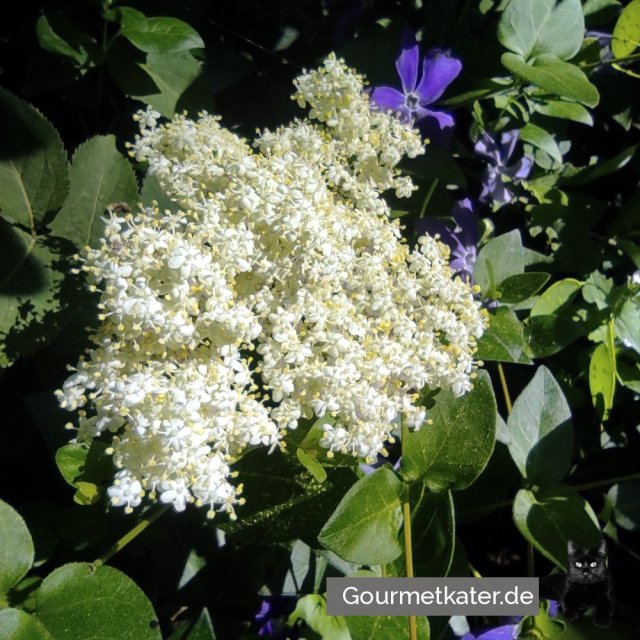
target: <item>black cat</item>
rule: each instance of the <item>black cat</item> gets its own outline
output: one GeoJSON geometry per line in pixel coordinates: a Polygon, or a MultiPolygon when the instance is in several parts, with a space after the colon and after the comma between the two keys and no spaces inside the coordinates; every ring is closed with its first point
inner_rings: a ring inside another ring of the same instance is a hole
{"type": "Polygon", "coordinates": [[[610,626],[613,613],[613,592],[611,579],[607,564],[606,543],[603,539],[597,548],[584,548],[576,546],[572,541],[568,541],[568,574],[554,574],[541,579],[540,584],[540,597],[558,601],[565,619],[570,622],[578,619],[590,608],[595,608],[594,622],[597,626],[605,628],[610,626]]]}

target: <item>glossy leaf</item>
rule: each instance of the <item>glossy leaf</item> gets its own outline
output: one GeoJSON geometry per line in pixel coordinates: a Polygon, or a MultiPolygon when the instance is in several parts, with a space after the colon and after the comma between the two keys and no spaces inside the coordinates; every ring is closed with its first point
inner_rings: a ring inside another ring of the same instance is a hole
{"type": "Polygon", "coordinates": [[[44,214],[61,206],[68,188],[68,170],[66,154],[58,132],[42,114],[31,105],[0,87],[0,136],[2,147],[0,154],[0,209],[5,217],[31,230],[42,222],[44,214]]]}
{"type": "Polygon", "coordinates": [[[146,17],[143,13],[129,7],[120,7],[116,9],[121,26],[122,34],[137,48],[147,53],[158,53],[181,52],[204,47],[204,42],[197,32],[188,24],[176,18],[168,17],[146,17]]]}
{"type": "Polygon", "coordinates": [[[595,107],[599,102],[599,94],[597,89],[588,79],[584,72],[575,65],[561,60],[557,57],[546,55],[540,55],[530,65],[522,57],[512,53],[504,53],[501,59],[504,66],[521,78],[557,96],[574,100],[588,107],[595,107]]]}
{"type": "Polygon", "coordinates": [[[528,272],[508,277],[498,287],[499,298],[500,302],[510,304],[524,301],[536,294],[546,283],[550,277],[549,274],[541,272],[528,272]]]}
{"type": "Polygon", "coordinates": [[[108,205],[123,202],[131,206],[135,204],[137,197],[137,182],[131,165],[116,149],[114,136],[97,136],[83,143],[75,152],[70,173],[71,183],[69,195],[62,208],[50,226],[54,235],[68,239],[80,248],[88,245],[97,246],[102,235],[104,226],[104,216],[108,205]]]}
{"type": "Polygon", "coordinates": [[[0,499],[0,598],[4,595],[26,575],[34,562],[34,550],[32,538],[22,517],[9,505],[0,499]]]}
{"type": "Polygon", "coordinates": [[[121,640],[160,640],[161,636],[151,604],[144,593],[128,576],[109,566],[93,566],[87,563],[71,563],[58,568],[45,578],[37,594],[36,613],[38,618],[56,640],[91,640],[97,638],[117,638],[121,640]]]}
{"type": "Polygon", "coordinates": [[[571,422],[571,412],[562,390],[549,370],[541,365],[530,382],[516,399],[508,419],[508,426],[510,435],[509,450],[516,465],[524,477],[531,483],[543,486],[547,486],[563,479],[569,470],[573,448],[573,428],[571,422]]]}
{"type": "Polygon", "coordinates": [[[516,496],[513,507],[513,516],[516,525],[524,537],[542,554],[562,569],[566,569],[567,544],[570,539],[579,546],[592,547],[597,545],[602,537],[596,516],[587,502],[579,495],[571,490],[550,492],[535,494],[527,489],[521,489],[516,496]]]}
{"type": "Polygon", "coordinates": [[[43,625],[39,622],[37,618],[26,611],[10,608],[0,610],[0,638],[4,638],[8,640],[54,640],[43,625]]]}
{"type": "Polygon", "coordinates": [[[401,498],[403,491],[403,485],[394,473],[386,468],[382,468],[358,481],[346,494],[319,534],[318,539],[322,545],[349,562],[378,565],[390,562],[403,553],[398,538],[401,521],[401,498]]]}
{"type": "Polygon", "coordinates": [[[420,430],[408,433],[408,441],[404,444],[401,466],[401,474],[411,482],[422,478],[430,490],[462,489],[470,485],[483,470],[492,453],[495,441],[496,411],[496,402],[490,379],[486,371],[480,371],[474,383],[474,388],[464,396],[456,397],[449,391],[441,391],[436,398],[435,405],[428,413],[432,423],[424,425],[420,430]]]}

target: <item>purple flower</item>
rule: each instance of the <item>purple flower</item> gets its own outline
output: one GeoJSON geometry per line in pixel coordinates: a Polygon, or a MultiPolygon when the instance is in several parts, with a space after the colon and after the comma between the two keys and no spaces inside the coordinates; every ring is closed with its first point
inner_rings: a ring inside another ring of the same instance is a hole
{"type": "Polygon", "coordinates": [[[518,624],[509,624],[478,632],[470,632],[461,637],[460,640],[515,640],[518,636],[518,624]]]}
{"type": "Polygon", "coordinates": [[[454,121],[452,116],[442,111],[436,111],[426,108],[439,99],[448,86],[460,73],[462,66],[461,61],[450,56],[447,52],[437,49],[430,49],[422,61],[422,68],[419,76],[420,58],[419,46],[413,35],[405,37],[401,52],[395,64],[402,84],[402,91],[386,86],[375,87],[370,98],[380,109],[395,111],[404,123],[413,124],[425,118],[435,119],[438,129],[453,127],[454,121]]]}
{"type": "Polygon", "coordinates": [[[291,629],[286,622],[288,616],[295,607],[296,599],[294,596],[266,596],[262,601],[258,613],[253,617],[258,626],[257,635],[262,638],[269,638],[272,640],[292,640],[299,637],[299,633],[295,629],[291,629]]]}
{"type": "Polygon", "coordinates": [[[476,142],[475,151],[489,161],[483,177],[483,187],[480,199],[485,202],[496,202],[503,204],[510,202],[514,196],[505,185],[505,178],[507,183],[527,178],[533,166],[532,158],[525,156],[509,165],[512,156],[519,139],[519,130],[512,130],[501,134],[499,142],[490,133],[486,133],[476,142]]]}
{"type": "Polygon", "coordinates": [[[441,221],[434,219],[422,219],[417,222],[416,226],[419,233],[439,234],[442,242],[448,245],[451,251],[451,260],[450,265],[456,274],[469,282],[473,282],[473,271],[477,256],[477,246],[479,239],[477,217],[473,210],[471,199],[466,198],[456,203],[452,209],[452,216],[456,225],[453,229],[441,221]]]}

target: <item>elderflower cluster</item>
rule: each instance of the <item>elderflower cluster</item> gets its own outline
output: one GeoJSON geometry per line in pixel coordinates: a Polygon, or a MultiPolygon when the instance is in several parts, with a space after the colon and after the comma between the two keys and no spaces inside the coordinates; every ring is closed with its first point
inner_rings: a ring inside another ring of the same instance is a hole
{"type": "Polygon", "coordinates": [[[381,453],[400,414],[413,429],[424,423],[425,411],[414,403],[421,388],[448,388],[461,395],[471,388],[475,343],[485,324],[471,288],[449,270],[449,248],[430,236],[422,237],[414,251],[405,244],[381,192],[391,189],[406,197],[415,187],[398,172],[398,161],[425,152],[418,133],[388,114],[371,109],[361,78],[332,55],[321,68],[297,78],[295,100],[310,108],[309,117],[273,131],[264,131],[252,145],[220,126],[219,119],[203,112],[195,122],[182,115],[158,125],[159,114],[149,109],[137,115],[141,133],[131,146],[135,160],[144,161],[175,205],[173,213],[148,206],[135,214],[111,212],[100,247],[83,252],[83,269],[101,292],[101,326],[90,349],[58,393],[62,406],[80,413],[78,440],[109,437],[118,474],[109,492],[113,504],[132,510],[146,493],[181,510],[190,502],[233,514],[242,487],[233,483],[232,461],[248,446],[276,447],[300,419],[330,414],[321,442],[324,447],[372,461],[381,453]]]}

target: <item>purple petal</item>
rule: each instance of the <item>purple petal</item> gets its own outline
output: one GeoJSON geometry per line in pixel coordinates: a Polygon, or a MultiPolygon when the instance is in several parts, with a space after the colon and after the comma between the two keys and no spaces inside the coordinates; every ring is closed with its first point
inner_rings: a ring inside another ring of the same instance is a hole
{"type": "Polygon", "coordinates": [[[382,110],[387,110],[398,111],[401,107],[405,105],[405,95],[392,87],[382,86],[374,88],[371,94],[371,100],[382,110]]]}
{"type": "Polygon", "coordinates": [[[443,93],[448,86],[458,75],[462,69],[462,65],[461,61],[440,50],[434,49],[427,53],[423,62],[422,75],[420,82],[416,89],[416,93],[420,96],[420,104],[423,106],[431,104],[437,100],[443,93]]]}
{"type": "Polygon", "coordinates": [[[500,150],[494,139],[489,133],[485,133],[479,138],[474,147],[476,153],[486,158],[491,163],[498,166],[501,162],[500,150]]]}
{"type": "Polygon", "coordinates": [[[514,179],[526,179],[529,175],[533,166],[533,159],[528,156],[523,156],[519,161],[509,167],[502,167],[502,173],[514,179]]]}
{"type": "Polygon", "coordinates": [[[510,202],[512,198],[511,192],[506,188],[501,179],[500,174],[495,168],[488,166],[483,177],[483,188],[479,199],[488,203],[497,202],[501,204],[505,204],[510,202]]]}
{"type": "Polygon", "coordinates": [[[502,133],[500,141],[501,156],[502,162],[505,163],[510,159],[514,152],[518,141],[520,132],[516,128],[514,130],[502,133]]]}
{"type": "Polygon", "coordinates": [[[403,37],[402,50],[396,62],[396,68],[400,77],[405,95],[411,93],[416,90],[419,60],[419,46],[412,32],[406,31],[403,37]]]}
{"type": "Polygon", "coordinates": [[[424,118],[431,118],[435,120],[439,129],[444,129],[454,127],[454,118],[449,114],[444,112],[427,109],[423,107],[419,107],[414,113],[416,122],[424,118]]]}
{"type": "Polygon", "coordinates": [[[477,217],[473,209],[472,204],[470,199],[466,198],[458,201],[452,210],[452,216],[459,228],[463,239],[464,246],[468,249],[475,248],[479,240],[479,236],[477,222],[477,217]]]}

